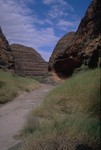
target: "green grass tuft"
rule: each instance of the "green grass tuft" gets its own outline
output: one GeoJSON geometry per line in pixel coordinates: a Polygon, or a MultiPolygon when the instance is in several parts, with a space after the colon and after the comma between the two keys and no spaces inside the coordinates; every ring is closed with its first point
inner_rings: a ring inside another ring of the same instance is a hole
{"type": "Polygon", "coordinates": [[[12,100],[15,97],[22,91],[24,91],[28,92],[32,90],[34,90],[40,87],[40,86],[39,82],[36,81],[32,79],[28,78],[21,77],[16,75],[9,72],[5,72],[0,70],[0,104],[2,104],[12,100]]]}
{"type": "MultiPolygon", "coordinates": [[[[39,119],[37,128],[34,128],[37,126],[33,125],[32,126],[32,130],[30,129],[31,125],[31,121],[29,122],[28,122],[25,134],[30,133],[31,137],[27,140],[27,144],[24,145],[24,150],[30,150],[34,149],[39,150],[39,149],[48,150],[70,150],[75,149],[75,146],[80,143],[85,143],[96,149],[97,149],[96,146],[98,146],[100,142],[100,88],[100,70],[98,69],[94,69],[96,70],[91,70],[74,76],[67,80],[61,85],[50,92],[45,99],[45,100],[42,106],[41,106],[35,110],[33,110],[32,114],[33,118],[36,117],[39,119]]],[[[34,118],[34,124],[36,122],[34,118]]]]}

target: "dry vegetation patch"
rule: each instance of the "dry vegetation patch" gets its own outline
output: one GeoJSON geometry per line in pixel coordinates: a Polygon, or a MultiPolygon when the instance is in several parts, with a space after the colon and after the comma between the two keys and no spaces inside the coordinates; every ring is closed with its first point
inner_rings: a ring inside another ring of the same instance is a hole
{"type": "Polygon", "coordinates": [[[22,91],[24,91],[28,92],[32,90],[34,90],[40,87],[40,86],[39,82],[35,81],[34,79],[22,77],[16,75],[9,72],[0,71],[0,104],[6,103],[6,102],[10,101],[22,91]]]}

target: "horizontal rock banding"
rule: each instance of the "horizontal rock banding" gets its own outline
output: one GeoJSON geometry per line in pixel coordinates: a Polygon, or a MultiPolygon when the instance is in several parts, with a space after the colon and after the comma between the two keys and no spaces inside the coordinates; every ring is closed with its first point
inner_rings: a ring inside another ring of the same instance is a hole
{"type": "Polygon", "coordinates": [[[20,75],[25,76],[40,76],[46,74],[48,69],[47,68],[47,64],[44,59],[43,59],[39,53],[32,48],[28,47],[18,44],[13,44],[9,47],[11,47],[14,59],[15,65],[15,72],[20,75]]]}

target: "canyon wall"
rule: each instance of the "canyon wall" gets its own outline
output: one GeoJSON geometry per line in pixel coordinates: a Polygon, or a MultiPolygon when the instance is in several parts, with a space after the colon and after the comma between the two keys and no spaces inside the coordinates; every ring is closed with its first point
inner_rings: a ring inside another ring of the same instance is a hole
{"type": "MultiPolygon", "coordinates": [[[[84,17],[81,21],[79,26],[72,40],[72,44],[65,49],[65,50],[61,48],[61,53],[57,56],[53,58],[54,60],[52,63],[51,68],[51,70],[49,65],[49,69],[54,72],[56,72],[57,75],[61,77],[67,77],[71,75],[77,67],[79,70],[85,67],[92,68],[92,69],[97,67],[101,65],[100,61],[101,57],[101,14],[100,10],[101,8],[101,4],[99,0],[93,0],[87,10],[84,16],[84,17]]],[[[49,64],[51,63],[51,57],[49,64]]],[[[68,41],[69,40],[65,41],[68,42],[68,41]]],[[[62,45],[61,46],[62,48],[62,45]]]]}

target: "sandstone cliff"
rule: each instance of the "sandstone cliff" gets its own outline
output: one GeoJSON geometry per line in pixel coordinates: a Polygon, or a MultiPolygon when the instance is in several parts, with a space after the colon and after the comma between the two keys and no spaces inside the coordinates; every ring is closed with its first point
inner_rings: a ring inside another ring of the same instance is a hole
{"type": "Polygon", "coordinates": [[[53,66],[52,70],[56,72],[59,76],[68,76],[72,74],[75,68],[81,67],[82,65],[90,68],[94,68],[100,65],[99,61],[101,50],[101,13],[100,14],[101,5],[100,0],[93,0],[90,5],[83,19],[82,19],[77,31],[73,39],[72,45],[71,45],[64,51],[58,56],[55,57],[52,66],[53,66]]]}
{"type": "Polygon", "coordinates": [[[4,35],[0,27],[0,69],[6,70],[7,69],[14,69],[14,63],[12,54],[11,50],[9,46],[9,44],[4,35]]]}
{"type": "Polygon", "coordinates": [[[63,53],[66,49],[67,47],[71,45],[73,38],[75,34],[75,32],[70,32],[68,33],[61,38],[58,42],[52,53],[51,57],[50,57],[48,69],[50,72],[52,70],[55,58],[61,55],[61,51],[63,53]]]}
{"type": "Polygon", "coordinates": [[[45,75],[47,72],[48,68],[47,64],[38,52],[33,49],[32,48],[17,44],[13,44],[9,47],[11,47],[14,58],[15,66],[15,71],[18,75],[27,76],[38,76],[45,75]]]}

